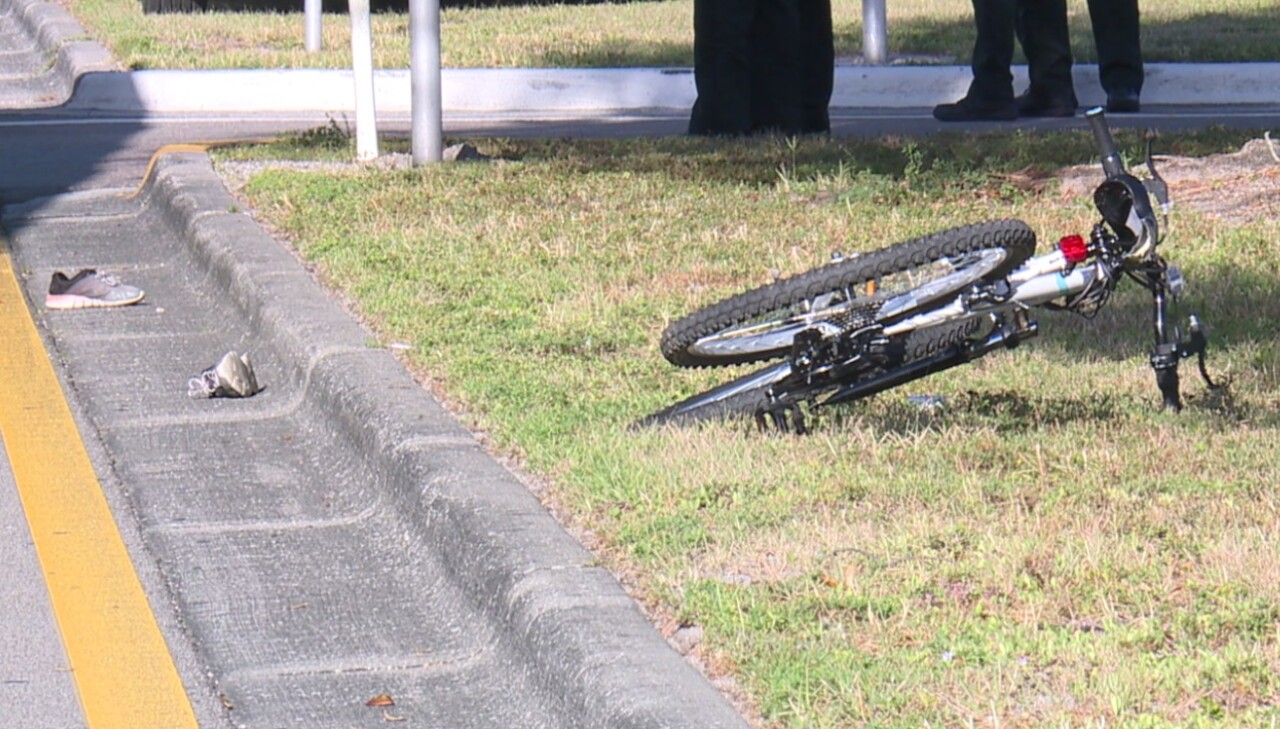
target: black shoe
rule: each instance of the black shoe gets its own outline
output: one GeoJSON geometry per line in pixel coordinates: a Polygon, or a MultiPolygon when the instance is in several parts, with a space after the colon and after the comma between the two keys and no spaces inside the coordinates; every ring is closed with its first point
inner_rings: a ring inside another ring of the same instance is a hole
{"type": "Polygon", "coordinates": [[[937,105],[933,111],[933,115],[937,120],[947,122],[980,121],[1007,121],[1016,120],[1018,113],[1014,100],[1002,101],[975,100],[973,97],[967,96],[957,102],[937,105]]]}
{"type": "Polygon", "coordinates": [[[1078,105],[1075,100],[1073,95],[1065,97],[1037,94],[1029,91],[1015,98],[1016,109],[1021,117],[1074,117],[1078,105]]]}
{"type": "Polygon", "coordinates": [[[1135,113],[1140,111],[1140,104],[1138,92],[1130,90],[1116,90],[1108,94],[1106,108],[1107,112],[1120,113],[1135,113]]]}

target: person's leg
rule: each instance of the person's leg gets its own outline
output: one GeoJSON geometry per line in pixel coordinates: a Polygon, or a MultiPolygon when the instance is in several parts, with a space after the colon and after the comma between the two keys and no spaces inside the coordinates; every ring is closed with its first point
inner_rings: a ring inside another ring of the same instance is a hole
{"type": "Polygon", "coordinates": [[[1072,59],[1067,18],[1066,0],[1017,0],[1016,24],[1018,36],[1027,59],[1030,84],[1026,93],[1018,97],[1019,113],[1024,116],[1073,116],[1077,106],[1072,77],[1072,59]]]}
{"type": "Polygon", "coordinates": [[[697,96],[690,118],[689,134],[724,135],[748,134],[751,130],[751,60],[749,42],[751,22],[755,12],[755,3],[750,0],[694,0],[694,73],[697,96]]]}
{"type": "Polygon", "coordinates": [[[758,0],[757,9],[750,31],[751,75],[751,129],[755,132],[776,132],[790,135],[799,134],[801,130],[801,100],[800,96],[801,58],[799,0],[758,0]]]}
{"type": "Polygon", "coordinates": [[[1015,0],[973,0],[976,28],[977,32],[971,66],[974,77],[967,97],[996,102],[1012,100],[1013,96],[1011,67],[1014,49],[1015,13],[1016,9],[1015,0]]]}
{"type": "Polygon", "coordinates": [[[976,36],[971,65],[973,78],[966,96],[957,103],[940,105],[934,108],[934,117],[943,121],[1008,120],[1016,118],[1017,114],[1013,98],[1011,66],[1014,46],[1016,0],[973,0],[976,36]]]}
{"type": "Polygon", "coordinates": [[[1099,62],[1100,81],[1108,97],[1108,109],[1114,111],[1137,111],[1144,77],[1140,35],[1140,24],[1138,0],[1087,0],[1099,62]]]}
{"type": "Polygon", "coordinates": [[[800,4],[800,46],[801,50],[800,83],[800,123],[802,133],[825,133],[830,131],[829,107],[834,85],[834,68],[835,60],[831,0],[806,0],[800,4]]]}

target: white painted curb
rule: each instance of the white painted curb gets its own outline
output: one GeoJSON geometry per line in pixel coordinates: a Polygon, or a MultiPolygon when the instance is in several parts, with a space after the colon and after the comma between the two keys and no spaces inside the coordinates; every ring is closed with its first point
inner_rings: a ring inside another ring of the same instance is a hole
{"type": "MultiPolygon", "coordinates": [[[[81,77],[69,109],[124,113],[347,112],[354,110],[354,87],[350,70],[300,70],[144,71],[125,73],[88,73],[81,77]]],[[[586,113],[688,110],[696,97],[692,69],[445,69],[441,80],[445,113],[586,113]]],[[[1280,103],[1280,63],[1248,63],[1240,64],[1148,64],[1142,103],[1180,105],[1239,105],[1280,103]]],[[[972,75],[966,66],[841,66],[836,69],[832,108],[920,108],[963,97],[972,75]]],[[[376,103],[380,114],[411,112],[409,72],[402,69],[377,71],[375,82],[376,103]]],[[[1100,104],[1106,99],[1099,85],[1096,66],[1075,67],[1076,91],[1082,105],[1100,104]]],[[[1026,87],[1026,67],[1015,67],[1015,88],[1026,87]]]]}

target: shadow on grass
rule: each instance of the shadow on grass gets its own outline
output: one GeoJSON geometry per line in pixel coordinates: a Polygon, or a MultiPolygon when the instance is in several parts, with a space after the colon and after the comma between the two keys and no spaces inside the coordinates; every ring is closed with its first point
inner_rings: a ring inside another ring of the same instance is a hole
{"type": "Polygon", "coordinates": [[[820,411],[819,429],[823,422],[833,429],[874,427],[877,431],[907,436],[921,434],[958,421],[982,420],[1001,432],[1022,433],[1034,431],[1047,426],[1060,426],[1080,422],[1114,421],[1133,409],[1133,404],[1120,397],[1104,393],[1083,395],[1079,397],[1050,397],[1022,391],[968,391],[959,396],[949,398],[944,410],[938,411],[917,407],[905,401],[906,394],[913,391],[910,385],[881,394],[877,399],[836,406],[820,411]]]}
{"type": "MultiPolygon", "coordinates": [[[[997,188],[1000,195],[1015,195],[1044,188],[1052,171],[1078,164],[1096,162],[1096,146],[1082,117],[1077,131],[1020,130],[984,133],[941,132],[922,138],[890,135],[877,138],[811,136],[795,139],[766,136],[743,138],[670,137],[635,139],[620,145],[616,140],[566,139],[495,142],[494,156],[560,166],[568,172],[655,175],[677,180],[724,186],[727,194],[737,194],[742,185],[775,186],[783,175],[791,182],[819,182],[837,197],[858,187],[882,185],[887,194],[904,193],[924,199],[962,184],[997,188]]],[[[1160,154],[1195,156],[1237,150],[1245,141],[1262,135],[1262,130],[1231,130],[1217,127],[1159,138],[1155,147],[1160,154]]],[[[1145,145],[1142,131],[1118,128],[1114,133],[1118,147],[1129,159],[1140,159],[1145,145]]]]}
{"type": "Polygon", "coordinates": [[[1160,410],[1160,397],[1153,380],[1149,391],[1117,393],[1083,392],[1076,396],[1052,396],[1039,394],[1034,390],[969,390],[957,396],[950,396],[944,410],[935,412],[914,406],[905,399],[907,395],[920,389],[910,385],[881,394],[874,399],[839,405],[818,412],[809,422],[814,431],[868,430],[911,438],[947,427],[982,427],[1012,435],[1032,434],[1047,428],[1120,422],[1142,413],[1160,414],[1172,418],[1206,418],[1218,428],[1232,429],[1247,421],[1249,429],[1280,430],[1280,414],[1273,409],[1239,404],[1229,390],[1207,390],[1188,366],[1183,373],[1183,409],[1181,413],[1160,410]]]}

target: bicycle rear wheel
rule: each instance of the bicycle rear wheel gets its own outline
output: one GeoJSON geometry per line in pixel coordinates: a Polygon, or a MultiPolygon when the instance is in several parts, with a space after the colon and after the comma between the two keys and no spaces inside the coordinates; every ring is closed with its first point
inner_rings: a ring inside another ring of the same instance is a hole
{"type": "Polygon", "coordinates": [[[680,367],[721,366],[762,361],[788,354],[796,334],[807,329],[829,327],[836,331],[854,321],[876,321],[882,308],[891,303],[895,320],[952,297],[978,281],[1004,277],[1031,256],[1035,246],[1035,233],[1024,223],[1011,218],[947,230],[840,261],[728,298],[699,310],[671,324],[664,333],[660,345],[664,358],[680,367]]]}

